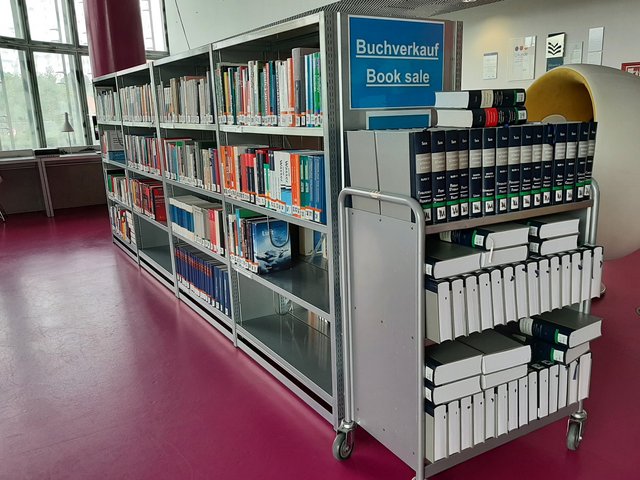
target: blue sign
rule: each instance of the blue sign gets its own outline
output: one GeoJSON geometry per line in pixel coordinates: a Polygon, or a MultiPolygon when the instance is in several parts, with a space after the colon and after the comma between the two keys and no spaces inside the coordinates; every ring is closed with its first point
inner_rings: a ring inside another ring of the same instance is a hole
{"type": "Polygon", "coordinates": [[[432,106],[435,101],[435,92],[442,90],[444,63],[444,23],[415,20],[349,16],[350,69],[350,103],[352,109],[399,108],[432,106]]]}

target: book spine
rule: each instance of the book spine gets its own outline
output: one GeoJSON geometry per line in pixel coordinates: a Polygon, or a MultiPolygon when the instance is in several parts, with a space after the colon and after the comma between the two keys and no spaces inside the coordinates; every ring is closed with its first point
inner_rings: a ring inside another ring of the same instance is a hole
{"type": "Polygon", "coordinates": [[[545,124],[543,127],[542,163],[542,206],[550,206],[553,202],[553,191],[554,179],[553,174],[555,142],[555,126],[552,124],[545,124]]]}
{"type": "Polygon", "coordinates": [[[577,161],[576,172],[576,188],[574,194],[575,201],[581,201],[585,199],[586,171],[586,167],[588,155],[589,137],[589,133],[590,127],[588,122],[581,122],[579,129],[579,137],[577,161]]]}
{"type": "Polygon", "coordinates": [[[568,346],[569,338],[572,332],[572,330],[568,328],[550,323],[540,319],[528,318],[519,319],[518,327],[522,333],[539,339],[552,344],[568,346]]]}
{"type": "Polygon", "coordinates": [[[431,132],[432,185],[433,197],[433,219],[434,223],[444,223],[447,219],[447,203],[446,164],[445,141],[445,135],[443,130],[431,132]]]}
{"type": "Polygon", "coordinates": [[[411,191],[412,196],[420,203],[425,215],[426,224],[432,224],[432,178],[431,135],[427,130],[420,132],[415,132],[410,135],[411,139],[410,151],[411,153],[410,159],[411,191]]]}
{"type": "Polygon", "coordinates": [[[496,129],[494,128],[485,128],[482,132],[482,209],[483,215],[494,215],[496,210],[496,129]]]}
{"type": "Polygon", "coordinates": [[[593,167],[595,152],[596,144],[597,126],[597,122],[590,122],[587,159],[586,163],[585,176],[585,188],[584,190],[585,198],[592,198],[592,193],[591,188],[593,167]]]}
{"type": "Polygon", "coordinates": [[[565,170],[567,143],[567,128],[566,124],[557,124],[555,127],[554,150],[553,173],[552,200],[552,204],[559,204],[563,203],[564,197],[565,170]]]}
{"type": "Polygon", "coordinates": [[[522,144],[520,158],[520,206],[522,210],[530,209],[532,206],[533,156],[534,130],[534,126],[527,125],[522,128],[522,144]]]}
{"type": "Polygon", "coordinates": [[[566,353],[566,349],[562,348],[558,346],[544,341],[539,340],[532,343],[532,361],[547,361],[565,363],[566,353]]]}
{"type": "Polygon", "coordinates": [[[470,195],[469,188],[470,188],[469,181],[469,129],[460,129],[458,137],[458,145],[459,149],[458,158],[459,168],[460,202],[459,214],[460,212],[460,219],[469,218],[469,199],[470,195]]]}
{"type": "Polygon", "coordinates": [[[543,138],[543,125],[536,125],[534,128],[532,151],[532,182],[531,187],[532,205],[533,209],[542,206],[542,172],[543,138]]]}
{"type": "Polygon", "coordinates": [[[469,216],[473,218],[482,216],[482,189],[483,185],[482,170],[482,129],[473,129],[469,131],[469,216]]]}
{"type": "Polygon", "coordinates": [[[509,131],[508,127],[502,127],[497,130],[496,137],[496,172],[495,179],[496,191],[495,195],[496,201],[496,214],[506,213],[509,208],[508,192],[509,168],[508,162],[509,144],[509,131]]]}
{"type": "Polygon", "coordinates": [[[445,132],[446,146],[446,182],[447,204],[447,221],[454,221],[460,218],[460,208],[459,157],[459,143],[457,130],[447,130],[445,132]]]}
{"type": "Polygon", "coordinates": [[[567,145],[565,163],[564,188],[563,201],[565,203],[570,203],[575,200],[574,193],[576,188],[577,166],[579,135],[579,129],[580,123],[567,123],[567,145]]]}
{"type": "Polygon", "coordinates": [[[509,211],[516,211],[520,210],[521,162],[521,153],[522,127],[512,126],[509,129],[508,165],[508,199],[509,197],[508,208],[509,211]]]}
{"type": "Polygon", "coordinates": [[[523,89],[501,89],[497,90],[493,90],[493,107],[509,107],[524,106],[526,99],[526,91],[523,89]]]}

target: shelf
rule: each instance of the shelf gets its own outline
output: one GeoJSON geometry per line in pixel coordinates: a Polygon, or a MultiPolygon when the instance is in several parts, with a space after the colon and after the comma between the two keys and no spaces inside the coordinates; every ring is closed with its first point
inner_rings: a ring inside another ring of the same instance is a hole
{"type": "Polygon", "coordinates": [[[201,308],[209,313],[214,316],[231,329],[233,324],[233,320],[228,316],[221,311],[217,309],[213,306],[207,303],[200,298],[195,295],[186,288],[182,284],[178,283],[179,291],[181,297],[187,297],[188,300],[197,304],[201,308]]]}
{"type": "Polygon", "coordinates": [[[231,204],[257,212],[269,217],[279,219],[286,222],[323,233],[327,233],[327,225],[322,224],[280,213],[273,210],[240,200],[234,199],[228,196],[225,196],[225,201],[231,204]]]}
{"type": "Polygon", "coordinates": [[[108,195],[107,194],[107,199],[112,202],[131,211],[132,210],[130,206],[124,202],[123,202],[112,196],[108,195]]]}
{"type": "Polygon", "coordinates": [[[98,126],[104,126],[102,125],[111,126],[121,126],[122,122],[119,120],[101,120],[103,121],[98,121],[98,126]]]}
{"type": "Polygon", "coordinates": [[[216,131],[216,124],[206,124],[184,123],[174,123],[160,122],[160,128],[168,129],[181,130],[193,130],[216,131]]]}
{"type": "Polygon", "coordinates": [[[240,322],[236,327],[239,336],[259,349],[274,362],[284,368],[306,387],[322,398],[326,403],[331,403],[332,388],[331,345],[330,337],[322,333],[290,314],[280,315],[275,314],[240,322]]]}
{"type": "Polygon", "coordinates": [[[146,221],[152,225],[166,232],[169,232],[169,227],[168,229],[167,225],[157,221],[146,215],[137,211],[133,210],[133,213],[138,217],[146,221]]]}
{"type": "Polygon", "coordinates": [[[136,256],[137,258],[137,246],[126,240],[118,233],[112,229],[112,235],[115,242],[119,247],[133,259],[137,261],[136,256]]]}
{"type": "Polygon", "coordinates": [[[154,122],[140,122],[128,121],[124,121],[123,120],[122,125],[126,127],[130,127],[151,128],[156,128],[156,126],[154,122]]]}
{"type": "Polygon", "coordinates": [[[168,245],[164,246],[143,248],[139,250],[140,258],[145,260],[148,263],[157,269],[165,276],[167,281],[173,282],[172,265],[171,256],[168,245]]]}
{"type": "Polygon", "coordinates": [[[223,195],[220,193],[213,192],[202,188],[193,186],[177,181],[165,178],[166,183],[201,195],[217,200],[222,201],[223,195]]]}
{"type": "Polygon", "coordinates": [[[529,218],[584,209],[592,207],[593,200],[584,201],[566,204],[555,205],[547,207],[537,208],[497,215],[488,216],[477,218],[473,218],[447,223],[426,226],[426,235],[449,231],[470,228],[506,222],[516,221],[529,218]]]}
{"type": "Polygon", "coordinates": [[[174,237],[187,244],[197,249],[212,258],[226,265],[227,261],[225,257],[214,252],[204,246],[192,241],[181,235],[172,230],[171,232],[174,237]]]}
{"type": "Polygon", "coordinates": [[[162,176],[150,172],[146,172],[132,167],[128,167],[128,170],[133,173],[142,176],[156,180],[162,182],[163,180],[162,176]]]}
{"type": "Polygon", "coordinates": [[[239,273],[259,283],[312,312],[318,314],[330,322],[331,318],[329,311],[329,284],[328,271],[302,260],[294,260],[292,268],[264,275],[255,274],[241,267],[232,264],[233,269],[239,273]]]}
{"type": "Polygon", "coordinates": [[[324,129],[321,127],[289,127],[267,126],[256,126],[234,125],[220,125],[219,128],[221,132],[232,133],[247,133],[271,135],[285,135],[294,136],[317,137],[323,137],[324,133],[324,129]]]}
{"type": "Polygon", "coordinates": [[[116,167],[125,169],[126,167],[126,162],[119,162],[112,160],[107,159],[103,157],[102,158],[102,162],[116,167]]]}

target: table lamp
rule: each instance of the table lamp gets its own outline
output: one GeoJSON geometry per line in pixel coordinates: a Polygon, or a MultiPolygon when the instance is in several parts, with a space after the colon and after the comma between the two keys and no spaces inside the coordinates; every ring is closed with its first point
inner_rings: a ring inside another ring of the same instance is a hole
{"type": "Polygon", "coordinates": [[[65,118],[62,130],[62,132],[67,132],[68,136],[69,147],[71,147],[70,133],[75,131],[69,121],[69,116],[68,112],[65,112],[65,118]]]}

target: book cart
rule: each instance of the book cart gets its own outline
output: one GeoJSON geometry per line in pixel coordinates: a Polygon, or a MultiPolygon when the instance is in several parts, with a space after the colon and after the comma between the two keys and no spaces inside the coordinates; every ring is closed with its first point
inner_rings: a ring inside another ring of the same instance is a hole
{"type": "MultiPolygon", "coordinates": [[[[426,338],[425,275],[425,254],[429,247],[428,235],[452,230],[476,227],[569,211],[581,219],[581,243],[595,244],[598,217],[599,191],[594,180],[590,200],[492,216],[426,226],[423,210],[415,199],[390,193],[347,187],[340,192],[339,201],[342,282],[345,397],[345,415],[334,442],[334,456],[341,460],[348,458],[354,447],[354,429],[360,425],[410,466],[414,466],[417,479],[426,478],[537,429],[568,416],[567,447],[574,451],[581,442],[586,415],[581,401],[572,403],[545,417],[433,463],[426,461],[425,408],[424,382],[425,376],[425,347],[434,343],[426,338]],[[412,212],[414,221],[406,221],[356,209],[350,205],[353,198],[368,199],[402,206],[412,212]]],[[[590,300],[580,304],[581,311],[590,312],[590,300]]]]}

